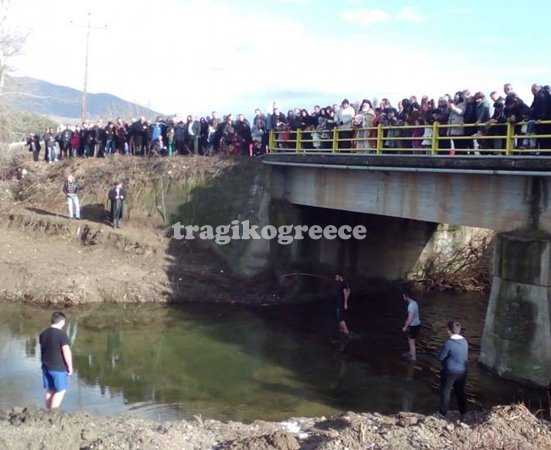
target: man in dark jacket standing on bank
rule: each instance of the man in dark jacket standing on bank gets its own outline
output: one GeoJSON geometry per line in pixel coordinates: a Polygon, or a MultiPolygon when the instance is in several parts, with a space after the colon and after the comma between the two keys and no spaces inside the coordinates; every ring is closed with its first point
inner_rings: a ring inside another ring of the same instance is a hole
{"type": "Polygon", "coordinates": [[[440,391],[440,403],[439,412],[442,416],[446,416],[449,408],[450,396],[453,387],[458,405],[459,411],[462,417],[466,413],[467,399],[464,391],[468,369],[468,343],[466,339],[460,335],[461,329],[460,323],[456,321],[450,321],[447,325],[447,332],[449,337],[442,347],[438,355],[438,359],[442,364],[440,391]]]}
{"type": "Polygon", "coordinates": [[[109,191],[108,196],[110,201],[111,221],[113,228],[119,228],[119,222],[122,218],[123,210],[123,203],[126,196],[126,193],[121,182],[115,182],[113,188],[109,191]]]}

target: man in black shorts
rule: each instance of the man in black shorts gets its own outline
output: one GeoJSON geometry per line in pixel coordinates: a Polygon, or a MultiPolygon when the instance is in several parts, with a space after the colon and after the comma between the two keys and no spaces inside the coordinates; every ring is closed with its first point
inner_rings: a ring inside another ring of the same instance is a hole
{"type": "Polygon", "coordinates": [[[408,304],[407,309],[407,317],[401,332],[407,333],[408,338],[409,352],[405,355],[409,360],[414,361],[416,360],[416,341],[420,328],[421,324],[419,316],[419,307],[417,302],[413,297],[411,291],[405,290],[402,294],[402,298],[408,304]]]}
{"type": "Polygon", "coordinates": [[[39,339],[40,346],[43,377],[43,385],[46,390],[45,399],[45,406],[48,411],[60,407],[68,385],[68,377],[73,373],[72,356],[69,339],[65,332],[61,330],[65,326],[66,316],[61,312],[54,312],[51,317],[51,325],[40,334],[39,339]]]}

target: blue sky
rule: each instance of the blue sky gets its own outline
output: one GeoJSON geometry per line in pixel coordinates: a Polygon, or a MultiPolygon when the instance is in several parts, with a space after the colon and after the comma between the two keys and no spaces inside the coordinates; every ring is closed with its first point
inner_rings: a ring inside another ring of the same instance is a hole
{"type": "Polygon", "coordinates": [[[438,1],[426,0],[342,0],[338,1],[320,0],[158,0],[149,3],[124,0],[10,0],[10,27],[28,30],[29,36],[23,54],[12,61],[16,75],[26,75],[79,89],[83,86],[84,68],[85,28],[72,26],[70,22],[84,25],[89,11],[94,26],[107,26],[106,30],[91,30],[88,92],[107,92],[166,113],[206,115],[213,110],[251,115],[256,106],[266,111],[275,100],[285,109],[338,103],[345,97],[352,101],[388,97],[394,104],[403,97],[427,95],[434,97],[466,88],[488,94],[493,90],[501,91],[504,82],[511,82],[526,102],[531,103],[530,84],[551,84],[551,63],[549,59],[551,40],[551,8],[547,1],[473,0],[438,1]]]}

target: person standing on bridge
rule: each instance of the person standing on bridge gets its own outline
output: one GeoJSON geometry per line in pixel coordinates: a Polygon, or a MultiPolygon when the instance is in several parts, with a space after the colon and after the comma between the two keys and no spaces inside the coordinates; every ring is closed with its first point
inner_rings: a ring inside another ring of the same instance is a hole
{"type": "Polygon", "coordinates": [[[407,333],[409,348],[409,352],[404,355],[406,357],[411,361],[416,361],[416,340],[418,336],[421,324],[419,316],[419,309],[417,301],[413,298],[411,293],[409,290],[405,290],[402,294],[403,300],[408,303],[407,310],[408,315],[401,332],[407,333]]]}
{"type": "Polygon", "coordinates": [[[335,121],[338,131],[339,149],[343,149],[347,150],[352,148],[353,128],[353,120],[356,113],[355,109],[350,104],[349,99],[344,99],[341,104],[341,106],[335,114],[335,121]]]}
{"type": "Polygon", "coordinates": [[[442,364],[440,384],[440,404],[438,413],[446,417],[449,407],[451,390],[453,389],[457,400],[459,411],[462,417],[466,413],[467,399],[464,391],[468,370],[468,343],[466,339],[460,335],[461,329],[460,323],[456,321],[451,321],[447,323],[447,329],[448,339],[443,345],[437,357],[442,364]]]}

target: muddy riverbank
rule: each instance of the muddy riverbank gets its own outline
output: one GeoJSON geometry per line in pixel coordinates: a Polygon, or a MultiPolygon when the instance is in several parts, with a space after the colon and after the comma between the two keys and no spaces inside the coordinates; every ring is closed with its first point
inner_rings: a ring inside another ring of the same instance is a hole
{"type": "Polygon", "coordinates": [[[397,450],[416,449],[436,450],[507,449],[540,450],[551,448],[551,429],[548,423],[542,422],[521,405],[496,407],[486,413],[471,413],[461,422],[452,413],[448,419],[403,412],[392,416],[367,413],[361,414],[350,412],[334,418],[297,418],[278,423],[258,421],[251,424],[205,420],[198,416],[193,421],[160,423],[122,417],[112,418],[96,417],[83,413],[67,415],[61,412],[49,413],[34,409],[16,408],[4,414],[0,421],[0,448],[13,450],[36,449],[51,450],[98,449],[229,450],[356,450],[379,449],[397,450]]]}

